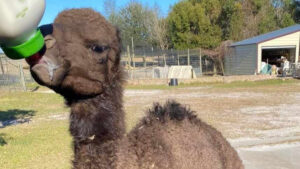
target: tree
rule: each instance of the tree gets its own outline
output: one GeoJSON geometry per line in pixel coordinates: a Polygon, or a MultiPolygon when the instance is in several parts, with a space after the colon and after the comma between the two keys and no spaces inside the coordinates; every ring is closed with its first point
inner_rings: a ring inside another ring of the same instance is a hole
{"type": "Polygon", "coordinates": [[[123,40],[125,44],[130,44],[131,42],[131,38],[133,38],[136,44],[144,45],[145,44],[149,43],[149,28],[147,24],[145,24],[150,22],[149,20],[152,16],[152,14],[148,9],[143,7],[142,4],[134,1],[131,1],[126,7],[120,10],[120,27],[123,32],[123,40]]]}
{"type": "Polygon", "coordinates": [[[196,3],[188,1],[181,1],[174,6],[169,14],[168,19],[170,38],[173,47],[177,49],[198,48],[196,47],[210,48],[214,48],[220,44],[221,38],[221,30],[218,26],[211,23],[211,18],[207,15],[203,5],[200,3],[196,3]]]}
{"type": "Polygon", "coordinates": [[[278,29],[278,24],[277,26],[275,11],[274,7],[271,3],[267,3],[262,6],[260,11],[259,12],[259,17],[258,30],[258,34],[262,34],[265,33],[278,29]]]}
{"type": "Polygon", "coordinates": [[[200,47],[210,49],[215,48],[220,45],[220,41],[232,40],[236,41],[252,37],[261,34],[292,25],[296,22],[300,22],[300,15],[299,8],[300,2],[297,0],[184,0],[180,1],[172,7],[171,11],[166,18],[162,17],[158,6],[151,8],[144,5],[136,0],[132,0],[125,6],[117,11],[115,4],[115,0],[105,0],[105,6],[107,17],[111,22],[119,27],[121,31],[124,46],[131,45],[131,38],[133,38],[135,45],[142,46],[151,46],[165,49],[170,47],[179,49],[196,48],[200,47]]]}
{"type": "Polygon", "coordinates": [[[295,11],[296,7],[294,2],[290,0],[273,0],[272,3],[274,7],[275,16],[276,16],[277,25],[281,28],[282,28],[295,24],[296,18],[293,18],[295,11]]]}
{"type": "Polygon", "coordinates": [[[114,24],[118,26],[121,31],[123,42],[123,46],[131,45],[132,37],[136,46],[157,46],[162,49],[168,48],[167,25],[166,20],[160,16],[160,10],[157,6],[152,8],[148,7],[137,1],[132,0],[124,7],[117,11],[115,10],[114,6],[114,2],[110,1],[105,2],[105,6],[107,7],[108,19],[114,24]]]}
{"type": "Polygon", "coordinates": [[[295,0],[293,1],[294,5],[294,9],[295,7],[293,14],[293,15],[295,22],[300,23],[300,1],[299,0],[295,0]]]}
{"type": "Polygon", "coordinates": [[[284,7],[285,5],[282,0],[244,0],[242,1],[241,1],[244,18],[243,19],[242,38],[243,39],[251,37],[268,32],[273,31],[277,29],[289,26],[293,24],[292,18],[288,15],[287,16],[287,11],[284,7]]]}
{"type": "MultiPolygon", "coordinates": [[[[150,20],[154,17],[154,13],[147,6],[143,6],[140,2],[132,0],[126,6],[122,8],[117,11],[111,12],[113,10],[110,10],[108,18],[110,22],[111,22],[115,25],[121,30],[122,42],[124,46],[131,45],[131,41],[133,37],[133,39],[135,44],[142,46],[149,45],[147,44],[151,43],[149,31],[149,26],[150,20]]],[[[107,6],[111,6],[111,2],[107,2],[107,6]]]]}
{"type": "Polygon", "coordinates": [[[223,0],[189,0],[193,5],[200,4],[203,8],[205,12],[205,15],[209,17],[210,21],[212,24],[216,24],[221,13],[221,1],[223,0]]]}
{"type": "Polygon", "coordinates": [[[287,15],[286,12],[287,12],[291,15],[293,19],[296,23],[300,23],[300,1],[298,0],[277,0],[279,4],[283,4],[281,6],[282,9],[283,7],[283,12],[286,16],[287,15]]]}
{"type": "Polygon", "coordinates": [[[116,1],[114,0],[105,0],[104,3],[105,14],[109,21],[115,25],[117,25],[119,23],[119,19],[120,19],[117,14],[116,3],[116,1]]]}
{"type": "Polygon", "coordinates": [[[243,18],[242,7],[241,3],[237,2],[235,1],[237,0],[226,0],[221,4],[222,6],[222,10],[220,15],[218,19],[218,25],[221,27],[222,31],[222,40],[230,40],[228,39],[235,40],[240,40],[242,31],[243,22],[243,18]]]}
{"type": "Polygon", "coordinates": [[[168,24],[166,19],[162,17],[160,17],[160,11],[159,7],[155,7],[154,11],[154,15],[150,20],[149,26],[150,30],[149,32],[153,46],[157,46],[161,49],[168,49],[169,45],[168,36],[168,24]]]}

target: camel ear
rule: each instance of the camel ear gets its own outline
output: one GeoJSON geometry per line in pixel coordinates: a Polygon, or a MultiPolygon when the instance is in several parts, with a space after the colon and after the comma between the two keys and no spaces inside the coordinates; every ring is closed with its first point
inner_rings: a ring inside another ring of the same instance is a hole
{"type": "Polygon", "coordinates": [[[47,49],[51,49],[55,44],[56,43],[56,39],[51,35],[47,35],[46,37],[45,35],[44,41],[45,39],[45,44],[47,48],[47,49]]]}

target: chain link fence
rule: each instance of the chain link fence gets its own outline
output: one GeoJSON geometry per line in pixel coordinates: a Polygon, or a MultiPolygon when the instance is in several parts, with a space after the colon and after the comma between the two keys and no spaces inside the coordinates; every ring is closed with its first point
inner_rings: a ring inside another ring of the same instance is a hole
{"type": "Polygon", "coordinates": [[[291,67],[292,71],[292,75],[294,78],[298,78],[299,80],[300,76],[300,64],[299,63],[297,64],[292,64],[291,67]]]}
{"type": "MultiPolygon", "coordinates": [[[[222,74],[222,70],[217,59],[216,58],[214,53],[210,53],[204,50],[199,49],[177,50],[169,49],[171,50],[162,50],[151,48],[140,48],[133,50],[128,47],[127,50],[123,50],[122,57],[121,61],[124,66],[127,73],[129,79],[164,79],[168,78],[168,73],[171,66],[184,66],[188,65],[192,67],[197,77],[203,76],[210,75],[222,74]]],[[[22,90],[26,91],[28,84],[33,83],[34,81],[30,74],[29,68],[24,60],[12,60],[8,58],[4,55],[0,53],[0,89],[13,90],[22,90]]]]}
{"type": "Polygon", "coordinates": [[[35,82],[34,81],[30,74],[28,67],[26,68],[24,61],[17,60],[12,60],[3,55],[0,54],[0,89],[11,90],[21,90],[26,91],[27,89],[26,85],[30,83],[35,82]]]}
{"type": "Polygon", "coordinates": [[[223,60],[218,58],[218,53],[211,51],[199,49],[175,50],[171,49],[167,50],[163,50],[150,48],[141,48],[132,50],[128,46],[126,51],[122,53],[122,63],[125,67],[129,77],[131,79],[168,78],[168,71],[171,66],[191,66],[196,74],[197,77],[211,75],[223,74],[223,60]]]}

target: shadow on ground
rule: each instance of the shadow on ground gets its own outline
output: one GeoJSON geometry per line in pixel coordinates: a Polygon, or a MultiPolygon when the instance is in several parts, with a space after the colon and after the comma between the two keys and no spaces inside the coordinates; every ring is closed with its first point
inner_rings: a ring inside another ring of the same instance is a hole
{"type": "Polygon", "coordinates": [[[3,146],[7,144],[7,143],[4,138],[5,136],[5,134],[1,133],[0,134],[0,146],[3,146]]]}
{"type": "Polygon", "coordinates": [[[26,110],[12,109],[14,110],[0,111],[0,128],[4,128],[11,125],[15,125],[24,123],[29,122],[34,115],[35,115],[35,111],[31,110],[26,110]]]}

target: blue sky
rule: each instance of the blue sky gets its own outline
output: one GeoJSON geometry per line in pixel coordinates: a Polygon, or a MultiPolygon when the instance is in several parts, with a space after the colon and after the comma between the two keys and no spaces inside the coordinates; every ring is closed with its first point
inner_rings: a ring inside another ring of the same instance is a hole
{"type": "MultiPolygon", "coordinates": [[[[103,14],[104,14],[105,11],[104,6],[104,0],[46,0],[46,8],[45,13],[40,24],[41,25],[45,24],[52,23],[55,18],[59,12],[63,11],[65,9],[75,8],[86,7],[92,8],[98,11],[103,14]]],[[[180,1],[181,0],[136,0],[142,3],[151,7],[151,6],[158,5],[161,9],[163,15],[165,16],[168,14],[170,7],[171,6],[180,1]]],[[[120,8],[126,5],[131,0],[115,0],[117,9],[118,8],[120,8]]],[[[2,53],[1,47],[0,49],[0,53],[2,53]]]]}
{"type": "MultiPolygon", "coordinates": [[[[104,8],[104,0],[46,0],[46,8],[44,16],[40,24],[42,25],[43,24],[52,23],[58,13],[65,9],[76,8],[85,7],[89,7],[94,9],[104,14],[105,9],[104,8]]],[[[171,6],[180,0],[137,0],[140,2],[146,5],[152,6],[157,5],[161,8],[162,12],[162,14],[166,16],[171,6]]],[[[115,0],[117,8],[120,8],[130,2],[130,0],[115,0]]]]}

